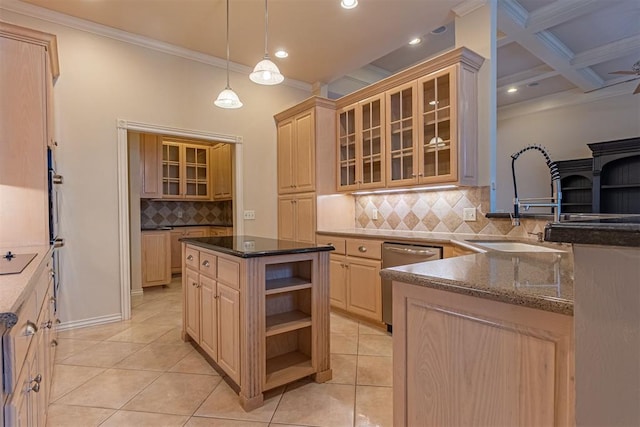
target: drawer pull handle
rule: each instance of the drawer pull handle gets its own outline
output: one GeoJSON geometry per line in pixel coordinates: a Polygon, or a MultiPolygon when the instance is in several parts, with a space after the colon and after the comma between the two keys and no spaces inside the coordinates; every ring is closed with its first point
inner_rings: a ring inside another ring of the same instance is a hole
{"type": "Polygon", "coordinates": [[[25,335],[27,336],[31,336],[36,334],[38,329],[36,325],[32,322],[28,321],[26,326],[25,329],[25,335]]]}
{"type": "Polygon", "coordinates": [[[57,347],[58,345],[58,344],[57,340],[52,340],[51,345],[50,343],[51,347],[57,347]]]}
{"type": "Polygon", "coordinates": [[[193,260],[193,256],[192,255],[188,255],[186,259],[189,261],[192,261],[193,260]]]}
{"type": "Polygon", "coordinates": [[[28,391],[33,391],[37,393],[40,391],[40,383],[37,383],[37,382],[30,387],[29,387],[28,391]]]}
{"type": "Polygon", "coordinates": [[[359,246],[358,249],[358,251],[363,253],[367,252],[367,248],[364,246],[359,246]]]}
{"type": "Polygon", "coordinates": [[[203,266],[208,268],[209,266],[210,268],[210,262],[207,260],[205,260],[202,264],[203,266]]]}
{"type": "Polygon", "coordinates": [[[32,382],[41,383],[42,379],[42,375],[40,374],[38,374],[32,381],[32,382]]]}

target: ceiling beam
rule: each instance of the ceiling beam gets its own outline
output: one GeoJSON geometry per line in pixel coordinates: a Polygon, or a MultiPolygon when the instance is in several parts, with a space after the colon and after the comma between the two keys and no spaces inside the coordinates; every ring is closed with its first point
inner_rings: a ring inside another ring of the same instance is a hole
{"type": "Polygon", "coordinates": [[[640,53],[640,34],[620,40],[579,53],[574,56],[570,62],[573,67],[578,68],[588,67],[592,65],[627,56],[636,53],[640,53]]]}
{"type": "Polygon", "coordinates": [[[530,13],[527,18],[526,23],[526,28],[532,32],[538,32],[555,26],[585,14],[591,13],[607,6],[608,2],[600,0],[565,0],[561,1],[556,1],[530,13]]]}
{"type": "Polygon", "coordinates": [[[571,82],[584,91],[589,91],[602,87],[604,81],[590,69],[577,69],[571,65],[571,61],[575,56],[573,52],[551,33],[547,31],[535,32],[526,27],[528,12],[518,3],[514,0],[499,0],[498,17],[498,27],[511,39],[516,42],[571,82]]]}
{"type": "Polygon", "coordinates": [[[540,65],[540,66],[514,74],[502,77],[497,80],[497,87],[498,91],[513,86],[517,87],[526,85],[533,82],[536,82],[559,75],[557,71],[551,69],[546,65],[540,65]]]}

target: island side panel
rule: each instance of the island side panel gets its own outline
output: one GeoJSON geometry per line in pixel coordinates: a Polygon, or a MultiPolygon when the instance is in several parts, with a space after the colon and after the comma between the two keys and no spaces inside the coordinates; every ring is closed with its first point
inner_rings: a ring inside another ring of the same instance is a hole
{"type": "Polygon", "coordinates": [[[330,307],[329,288],[330,284],[329,277],[329,252],[319,252],[316,254],[315,267],[315,275],[316,279],[313,286],[313,298],[314,304],[312,308],[313,312],[313,320],[316,326],[313,328],[315,336],[314,340],[316,348],[316,368],[315,381],[321,383],[331,380],[332,376],[332,371],[330,367],[330,307]]]}
{"type": "Polygon", "coordinates": [[[263,386],[265,351],[264,331],[265,327],[264,302],[265,270],[260,258],[248,258],[242,260],[242,267],[240,271],[240,287],[241,293],[240,316],[240,353],[241,357],[240,392],[240,403],[247,412],[263,405],[263,386]]]}
{"type": "Polygon", "coordinates": [[[394,354],[394,426],[407,426],[423,423],[431,425],[574,425],[573,318],[569,316],[398,282],[393,282],[394,324],[393,346],[394,354]]]}

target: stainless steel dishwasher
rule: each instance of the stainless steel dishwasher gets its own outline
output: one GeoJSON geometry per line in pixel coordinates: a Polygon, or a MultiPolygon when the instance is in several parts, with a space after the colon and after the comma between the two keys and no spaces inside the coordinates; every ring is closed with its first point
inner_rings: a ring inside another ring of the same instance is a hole
{"type": "MultiPolygon", "coordinates": [[[[442,259],[442,247],[422,245],[398,243],[384,242],[382,248],[382,268],[386,268],[406,265],[428,261],[442,259]]],[[[383,322],[387,324],[387,329],[391,332],[392,318],[392,284],[390,280],[382,279],[382,314],[383,322]]]]}

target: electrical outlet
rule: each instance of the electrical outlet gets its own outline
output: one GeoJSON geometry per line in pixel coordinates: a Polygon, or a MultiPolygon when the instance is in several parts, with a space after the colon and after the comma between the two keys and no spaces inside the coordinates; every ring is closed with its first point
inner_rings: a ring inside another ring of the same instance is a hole
{"type": "Polygon", "coordinates": [[[378,209],[375,209],[375,207],[372,211],[372,218],[373,220],[377,220],[378,218],[378,209]]]}
{"type": "Polygon", "coordinates": [[[476,221],[476,209],[474,208],[463,208],[463,220],[466,221],[476,221]]]}
{"type": "Polygon", "coordinates": [[[244,213],[244,219],[247,220],[255,220],[255,211],[253,210],[245,210],[244,213]]]}
{"type": "Polygon", "coordinates": [[[183,216],[183,211],[182,209],[178,209],[176,212],[176,216],[179,218],[182,218],[183,216]]]}

